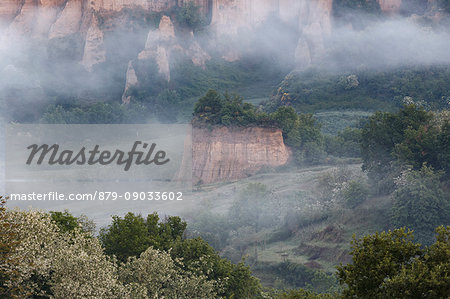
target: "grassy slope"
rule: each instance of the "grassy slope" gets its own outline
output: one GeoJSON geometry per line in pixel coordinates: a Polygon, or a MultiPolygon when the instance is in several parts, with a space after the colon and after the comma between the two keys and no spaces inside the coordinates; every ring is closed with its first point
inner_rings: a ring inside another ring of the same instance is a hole
{"type": "MultiPolygon", "coordinates": [[[[316,267],[328,272],[334,272],[334,267],[340,263],[349,261],[348,251],[353,234],[360,236],[387,228],[389,213],[390,202],[388,198],[371,198],[352,211],[339,205],[320,211],[325,217],[296,229],[295,233],[285,238],[276,238],[272,237],[283,227],[283,222],[277,227],[266,228],[258,232],[256,237],[261,243],[255,247],[253,241],[249,240],[249,246],[246,250],[247,262],[252,265],[255,275],[259,277],[265,286],[273,286],[276,277],[260,265],[272,265],[280,263],[284,260],[301,264],[308,264],[312,267],[316,267]],[[261,245],[265,239],[265,248],[261,245]]],[[[285,171],[261,174],[235,182],[210,185],[201,187],[195,195],[202,203],[183,215],[188,219],[194,219],[200,209],[209,209],[214,213],[225,215],[240,190],[244,189],[249,183],[258,182],[267,186],[271,194],[270,198],[274,211],[280,209],[281,213],[294,209],[314,212],[309,206],[319,198],[320,191],[318,185],[319,178],[333,169],[332,165],[299,169],[289,169],[285,171]]],[[[357,175],[361,173],[360,164],[350,164],[345,166],[357,175]]]]}

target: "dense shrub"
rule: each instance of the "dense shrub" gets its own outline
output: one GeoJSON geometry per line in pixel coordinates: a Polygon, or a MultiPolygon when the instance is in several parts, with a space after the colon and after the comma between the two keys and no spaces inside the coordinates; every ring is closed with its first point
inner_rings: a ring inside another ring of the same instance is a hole
{"type": "Polygon", "coordinates": [[[348,182],[345,186],[342,191],[342,195],[346,205],[351,208],[353,208],[357,206],[368,198],[369,194],[369,190],[367,184],[366,186],[365,182],[353,180],[348,182]]]}
{"type": "Polygon", "coordinates": [[[147,115],[146,108],[141,105],[136,103],[126,106],[121,105],[118,103],[106,103],[100,102],[95,104],[86,106],[72,106],[66,107],[59,105],[50,105],[42,117],[40,121],[47,124],[97,124],[144,123],[147,119],[147,115]]]}
{"type": "Polygon", "coordinates": [[[392,221],[395,227],[407,227],[414,230],[416,236],[419,241],[424,244],[431,244],[432,238],[434,228],[440,225],[446,225],[450,224],[450,197],[441,187],[441,181],[442,173],[434,172],[433,169],[424,165],[419,171],[405,171],[400,178],[396,179],[398,187],[393,196],[392,221]]]}
{"type": "Polygon", "coordinates": [[[310,69],[292,72],[281,83],[270,101],[265,102],[266,111],[274,111],[280,106],[289,105],[302,112],[313,112],[323,110],[334,110],[354,109],[391,111],[397,107],[401,107],[405,98],[411,97],[415,102],[422,102],[432,109],[441,109],[446,107],[450,88],[450,67],[444,66],[416,67],[412,66],[383,70],[357,70],[344,74],[340,72],[327,71],[319,69],[310,69]],[[350,89],[347,84],[342,84],[343,75],[347,81],[348,75],[354,75],[359,84],[350,89]]]}
{"type": "Polygon", "coordinates": [[[421,244],[413,242],[414,237],[412,232],[407,232],[403,229],[369,235],[357,240],[354,236],[351,254],[354,258],[351,264],[338,266],[338,276],[341,283],[344,287],[342,298],[447,298],[450,284],[449,274],[450,248],[450,226],[445,227],[441,226],[437,228],[436,242],[429,247],[421,248],[421,244]]]}

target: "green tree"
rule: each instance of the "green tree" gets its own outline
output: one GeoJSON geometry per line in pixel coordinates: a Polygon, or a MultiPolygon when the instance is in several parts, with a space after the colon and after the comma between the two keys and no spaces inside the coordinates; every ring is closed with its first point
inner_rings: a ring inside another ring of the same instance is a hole
{"type": "Polygon", "coordinates": [[[218,117],[219,114],[224,105],[223,100],[221,96],[217,91],[213,90],[209,90],[206,95],[199,99],[196,103],[194,107],[194,115],[200,119],[208,122],[217,123],[219,122],[218,117]]]}
{"type": "Polygon", "coordinates": [[[363,202],[368,198],[369,192],[368,187],[367,187],[365,182],[354,180],[352,180],[347,183],[342,191],[342,195],[345,201],[345,203],[348,207],[353,208],[354,208],[363,202]]]}
{"type": "Polygon", "coordinates": [[[442,173],[435,173],[432,168],[425,165],[418,171],[407,171],[397,180],[398,188],[393,195],[392,222],[395,227],[407,227],[414,230],[419,241],[426,244],[431,244],[434,228],[442,224],[446,225],[449,224],[450,214],[450,197],[441,187],[441,181],[442,173]]]}
{"type": "Polygon", "coordinates": [[[287,106],[281,106],[271,115],[274,120],[275,120],[281,129],[282,129],[284,138],[287,138],[288,134],[293,130],[296,122],[298,118],[298,116],[294,108],[287,106]]]}
{"type": "Polygon", "coordinates": [[[407,232],[403,229],[399,229],[393,231],[378,233],[358,239],[354,236],[353,237],[351,254],[353,258],[352,264],[337,267],[340,283],[346,286],[343,292],[343,298],[381,298],[384,293],[382,286],[387,277],[392,277],[398,274],[403,265],[410,263],[415,257],[422,254],[419,244],[413,243],[413,235],[411,231],[407,232]]]}
{"type": "Polygon", "coordinates": [[[433,116],[433,114],[424,110],[414,105],[405,105],[398,113],[378,112],[371,116],[362,130],[361,146],[363,163],[363,170],[368,171],[368,177],[378,193],[383,194],[391,193],[395,187],[393,178],[399,175],[401,168],[395,156],[395,152],[396,146],[404,141],[407,130],[417,130],[422,126],[429,123],[433,116]]]}
{"type": "Polygon", "coordinates": [[[259,282],[252,274],[249,267],[240,262],[236,265],[225,259],[220,257],[218,253],[206,242],[200,238],[196,238],[176,242],[170,254],[174,259],[178,258],[182,259],[185,270],[190,271],[196,274],[206,276],[211,281],[223,281],[222,289],[218,294],[226,298],[253,298],[260,295],[261,291],[261,287],[259,282]]]}
{"type": "Polygon", "coordinates": [[[115,255],[119,261],[124,262],[131,256],[138,256],[150,246],[152,245],[145,220],[141,215],[135,215],[132,213],[128,213],[122,218],[118,216],[113,216],[112,223],[106,228],[101,229],[99,237],[105,249],[105,252],[110,255],[115,255]]]}
{"type": "Polygon", "coordinates": [[[337,136],[325,136],[325,147],[326,151],[329,155],[345,157],[351,157],[355,158],[361,156],[360,144],[361,142],[361,129],[348,127],[339,132],[337,136]]]}
{"type": "Polygon", "coordinates": [[[196,275],[189,271],[183,269],[183,261],[171,258],[170,254],[150,247],[138,257],[130,257],[126,263],[121,265],[119,269],[119,277],[120,281],[132,290],[131,294],[128,298],[184,298],[188,299],[193,298],[213,298],[217,297],[217,293],[221,288],[220,284],[215,281],[207,280],[207,277],[203,275],[196,275]]]}
{"type": "Polygon", "coordinates": [[[322,299],[320,298],[327,299],[335,298],[337,297],[329,294],[318,294],[314,292],[306,290],[300,289],[298,290],[293,290],[280,293],[273,296],[274,299],[322,299]]]}
{"type": "Polygon", "coordinates": [[[8,278],[4,283],[10,292],[6,298],[46,298],[50,297],[61,298],[117,298],[124,291],[117,279],[115,264],[110,258],[105,255],[99,241],[90,234],[84,232],[77,228],[69,233],[62,233],[49,214],[33,210],[28,211],[14,210],[7,211],[1,223],[14,223],[14,226],[10,227],[13,231],[15,244],[7,262],[0,268],[8,273],[8,278]]]}
{"type": "Polygon", "coordinates": [[[17,285],[13,287],[6,284],[14,273],[14,267],[18,266],[20,262],[18,258],[13,256],[15,249],[18,244],[16,230],[17,228],[14,222],[10,221],[7,212],[5,205],[6,205],[6,198],[0,195],[0,297],[5,298],[10,297],[14,297],[21,292],[21,286],[17,285]]]}
{"type": "Polygon", "coordinates": [[[435,244],[421,249],[420,243],[413,243],[413,236],[411,231],[407,232],[403,229],[379,233],[359,239],[354,238],[352,249],[353,263],[338,267],[338,275],[340,282],[344,285],[343,298],[447,298],[450,287],[450,226],[441,226],[436,229],[437,234],[435,244]]]}
{"type": "Polygon", "coordinates": [[[397,275],[393,277],[387,277],[385,283],[384,282],[386,298],[448,298],[450,287],[450,226],[441,226],[436,229],[437,234],[436,238],[436,242],[426,249],[425,253],[419,258],[414,259],[410,265],[403,265],[401,269],[397,275]]]}
{"type": "Polygon", "coordinates": [[[161,222],[157,213],[149,214],[145,220],[141,215],[136,215],[132,213],[128,213],[122,218],[118,216],[113,216],[113,222],[107,227],[101,229],[99,237],[104,247],[107,254],[114,255],[122,262],[126,261],[128,257],[134,256],[138,256],[152,245],[155,249],[166,250],[171,248],[175,241],[182,239],[187,226],[186,222],[182,221],[180,217],[172,216],[167,218],[161,222]]]}
{"type": "Polygon", "coordinates": [[[94,233],[95,229],[95,225],[93,221],[88,219],[86,216],[82,215],[78,217],[73,216],[67,209],[63,212],[55,211],[50,211],[51,218],[58,226],[61,232],[74,231],[77,227],[86,232],[94,233]]]}
{"type": "Polygon", "coordinates": [[[286,132],[286,137],[285,142],[294,149],[296,159],[299,164],[313,164],[320,163],[325,156],[324,147],[324,138],[320,129],[320,124],[317,123],[315,118],[310,114],[299,114],[293,123],[291,122],[291,113],[287,112],[282,114],[290,118],[289,119],[286,125],[288,126],[292,123],[292,126],[290,130],[286,132]]]}

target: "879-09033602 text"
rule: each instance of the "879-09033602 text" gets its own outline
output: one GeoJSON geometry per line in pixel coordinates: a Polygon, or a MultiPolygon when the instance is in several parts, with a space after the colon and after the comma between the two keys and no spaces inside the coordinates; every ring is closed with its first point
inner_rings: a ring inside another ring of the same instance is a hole
{"type": "Polygon", "coordinates": [[[96,191],[92,193],[73,193],[67,194],[51,191],[53,192],[41,193],[13,193],[9,195],[9,198],[14,201],[98,201],[114,201],[118,200],[135,201],[183,201],[183,193],[181,192],[160,191],[138,192],[122,192],[96,191]]]}

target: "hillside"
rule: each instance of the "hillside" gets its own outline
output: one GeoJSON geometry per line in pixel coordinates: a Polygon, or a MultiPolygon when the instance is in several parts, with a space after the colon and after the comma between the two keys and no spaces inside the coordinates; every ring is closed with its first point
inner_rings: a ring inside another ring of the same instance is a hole
{"type": "Polygon", "coordinates": [[[128,102],[131,116],[124,116],[119,122],[145,122],[151,117],[163,122],[180,122],[189,120],[188,112],[196,99],[211,88],[221,91],[239,92],[247,98],[271,98],[267,109],[280,104],[287,96],[297,110],[358,109],[371,110],[392,108],[406,96],[435,103],[448,96],[448,46],[448,16],[445,4],[438,1],[421,1],[420,6],[408,1],[295,1],[291,0],[189,1],[125,1],[107,0],[29,1],[7,0],[0,5],[0,29],[2,58],[0,62],[1,98],[10,119],[21,122],[55,122],[55,109],[69,111],[79,108],[85,111],[96,105],[122,113],[117,106],[128,102]],[[404,80],[417,81],[433,71],[432,82],[425,82],[420,86],[402,87],[404,80]],[[339,94],[334,104],[322,101],[335,96],[339,94]],[[347,81],[355,75],[358,87],[347,81]],[[423,88],[432,89],[430,94],[424,93],[423,88]]]}

